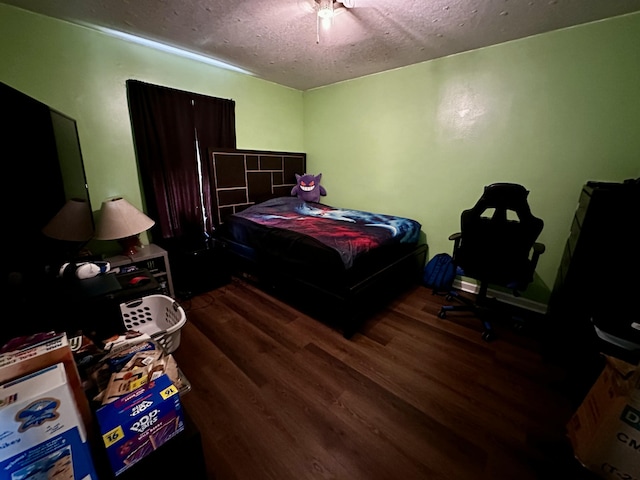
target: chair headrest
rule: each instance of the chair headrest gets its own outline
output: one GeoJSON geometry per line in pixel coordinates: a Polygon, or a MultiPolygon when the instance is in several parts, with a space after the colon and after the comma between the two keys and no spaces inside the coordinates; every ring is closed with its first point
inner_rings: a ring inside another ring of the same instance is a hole
{"type": "Polygon", "coordinates": [[[532,214],[527,199],[529,191],[521,185],[510,183],[495,183],[485,187],[483,194],[474,206],[461,214],[461,239],[456,255],[456,261],[470,277],[484,278],[499,284],[506,284],[511,281],[523,286],[532,280],[534,265],[530,258],[531,249],[543,228],[544,222],[532,214]],[[518,221],[509,219],[507,215],[507,211],[514,211],[518,217],[518,221]],[[491,216],[483,215],[486,210],[494,210],[491,216]]]}
{"type": "Polygon", "coordinates": [[[526,188],[521,185],[513,183],[495,183],[484,187],[483,194],[471,210],[474,215],[480,215],[486,210],[492,208],[496,210],[493,218],[497,220],[506,220],[506,214],[507,210],[511,210],[515,212],[521,220],[533,217],[527,200],[529,192],[526,188]]]}

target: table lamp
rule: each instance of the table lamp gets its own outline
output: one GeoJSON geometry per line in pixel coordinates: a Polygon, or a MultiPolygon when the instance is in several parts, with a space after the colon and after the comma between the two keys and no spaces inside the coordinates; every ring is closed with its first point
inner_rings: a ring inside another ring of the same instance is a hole
{"type": "Polygon", "coordinates": [[[117,240],[123,248],[122,254],[130,257],[137,253],[137,248],[140,244],[138,235],[152,227],[156,223],[142,212],[132,205],[122,197],[115,197],[104,200],[101,207],[100,216],[95,237],[98,240],[117,240]]]}
{"type": "Polygon", "coordinates": [[[51,220],[42,228],[42,233],[48,237],[58,240],[70,242],[87,242],[93,235],[94,231],[92,217],[89,204],[86,200],[75,198],[71,198],[65,204],[51,220]]]}
{"type": "Polygon", "coordinates": [[[92,214],[89,202],[87,200],[78,198],[72,198],[66,202],[58,212],[41,230],[46,237],[56,240],[57,243],[49,245],[51,255],[67,261],[76,257],[90,255],[88,251],[83,249],[87,242],[93,237],[94,231],[94,227],[92,214]]]}

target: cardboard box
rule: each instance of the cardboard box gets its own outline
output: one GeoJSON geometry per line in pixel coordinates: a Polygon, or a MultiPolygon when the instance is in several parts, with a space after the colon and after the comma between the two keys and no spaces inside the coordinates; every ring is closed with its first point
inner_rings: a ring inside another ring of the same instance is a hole
{"type": "Polygon", "coordinates": [[[76,406],[63,364],[59,363],[39,371],[9,382],[0,386],[0,478],[15,480],[26,478],[43,478],[59,480],[80,479],[84,480],[97,479],[83,422],[76,406]]]}
{"type": "Polygon", "coordinates": [[[616,480],[624,479],[633,480],[640,480],[640,366],[632,365],[612,357],[606,357],[606,363],[603,371],[568,424],[567,430],[576,458],[587,468],[605,479],[616,480]]]}
{"type": "Polygon", "coordinates": [[[79,372],[66,333],[59,333],[52,337],[30,345],[7,353],[0,354],[0,384],[40,370],[58,363],[63,363],[69,384],[77,407],[81,414],[85,427],[88,432],[92,431],[93,416],[88,399],[83,388],[79,372]]]}
{"type": "Polygon", "coordinates": [[[184,430],[184,419],[178,390],[167,374],[163,375],[147,383],[128,394],[98,409],[96,413],[102,437],[113,472],[117,476],[184,430]]]}

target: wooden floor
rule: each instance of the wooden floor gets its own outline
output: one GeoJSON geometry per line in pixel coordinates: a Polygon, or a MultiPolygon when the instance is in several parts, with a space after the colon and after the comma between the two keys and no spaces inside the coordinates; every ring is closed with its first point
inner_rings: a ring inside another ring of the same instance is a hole
{"type": "Polygon", "coordinates": [[[234,279],[231,284],[182,302],[188,321],[181,331],[181,343],[174,355],[193,389],[182,397],[184,406],[201,431],[209,478],[223,480],[269,480],[340,479],[350,480],[475,479],[519,479],[581,478],[581,470],[574,460],[564,430],[573,408],[557,387],[563,383],[564,371],[545,362],[536,340],[506,328],[497,330],[499,338],[490,344],[482,340],[479,320],[464,314],[441,319],[436,316],[445,299],[417,285],[365,324],[361,331],[347,341],[340,332],[301,313],[242,280],[234,279]]]}

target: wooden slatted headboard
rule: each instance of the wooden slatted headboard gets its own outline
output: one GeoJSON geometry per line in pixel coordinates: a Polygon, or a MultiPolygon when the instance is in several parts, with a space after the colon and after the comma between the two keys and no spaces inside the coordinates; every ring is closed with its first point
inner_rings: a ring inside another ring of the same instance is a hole
{"type": "Polygon", "coordinates": [[[209,155],[210,165],[214,180],[212,193],[216,207],[217,218],[213,221],[218,226],[223,224],[226,217],[233,213],[241,211],[251,205],[273,198],[283,196],[290,196],[291,190],[297,183],[295,174],[303,175],[306,171],[306,153],[290,152],[280,152],[237,149],[233,150],[210,150],[209,155]]]}

